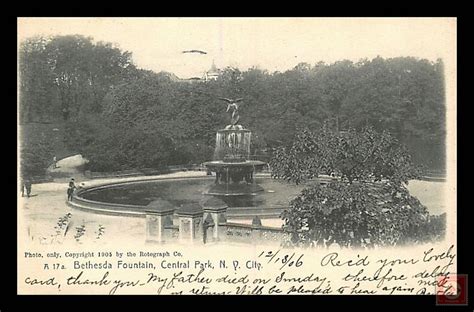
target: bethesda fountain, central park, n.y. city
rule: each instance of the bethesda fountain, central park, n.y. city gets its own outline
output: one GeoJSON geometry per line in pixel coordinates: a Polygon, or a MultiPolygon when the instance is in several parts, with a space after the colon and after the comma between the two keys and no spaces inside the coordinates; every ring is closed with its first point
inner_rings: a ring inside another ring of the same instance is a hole
{"type": "Polygon", "coordinates": [[[263,188],[255,182],[254,175],[257,169],[261,168],[267,163],[257,160],[250,160],[251,131],[238,124],[240,118],[238,110],[238,102],[242,99],[234,100],[226,99],[229,103],[227,108],[227,112],[231,112],[231,123],[223,129],[217,131],[216,138],[216,143],[213,161],[203,163],[211,171],[216,173],[215,185],[211,186],[206,194],[222,197],[226,202],[226,197],[237,199],[240,196],[255,196],[259,192],[263,191],[263,188]]]}
{"type": "Polygon", "coordinates": [[[258,173],[268,164],[251,158],[251,131],[240,124],[239,103],[243,99],[233,99],[220,98],[227,102],[227,111],[230,115],[230,124],[217,131],[214,155],[213,159],[202,164],[206,171],[214,173],[215,177],[201,174],[190,176],[174,175],[142,176],[111,182],[90,183],[76,192],[68,205],[74,208],[90,212],[128,217],[146,217],[146,241],[188,240],[205,242],[226,240],[249,243],[260,239],[278,241],[285,235],[281,226],[280,214],[289,207],[290,199],[301,190],[301,186],[296,186],[271,179],[267,174],[258,173]],[[262,226],[262,219],[266,220],[277,227],[262,226]]]}

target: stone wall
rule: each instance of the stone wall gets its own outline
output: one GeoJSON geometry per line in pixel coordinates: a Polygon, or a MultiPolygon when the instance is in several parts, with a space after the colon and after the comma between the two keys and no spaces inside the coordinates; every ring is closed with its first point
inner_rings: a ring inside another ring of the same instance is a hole
{"type": "Polygon", "coordinates": [[[151,209],[146,211],[147,233],[147,242],[168,243],[179,242],[193,244],[208,244],[220,242],[244,243],[253,244],[257,242],[260,244],[280,244],[288,238],[288,234],[281,228],[263,226],[259,217],[255,216],[250,224],[227,222],[226,214],[227,208],[222,205],[211,207],[201,206],[196,203],[191,206],[185,206],[175,211],[161,209],[158,206],[155,211],[151,209]]]}

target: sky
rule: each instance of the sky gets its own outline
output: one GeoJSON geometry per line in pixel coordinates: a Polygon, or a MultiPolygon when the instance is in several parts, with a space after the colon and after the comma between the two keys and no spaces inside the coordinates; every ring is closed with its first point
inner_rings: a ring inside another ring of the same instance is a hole
{"type": "Polygon", "coordinates": [[[344,59],[355,61],[365,58],[411,56],[435,61],[439,58],[454,62],[456,22],[455,18],[18,18],[18,34],[19,42],[25,38],[40,35],[56,35],[79,34],[92,37],[96,41],[103,41],[115,43],[123,50],[132,52],[134,62],[138,67],[155,71],[166,71],[174,73],[180,78],[201,77],[205,71],[209,69],[214,61],[218,68],[230,66],[245,70],[251,67],[256,67],[270,71],[284,71],[292,68],[302,61],[313,65],[320,61],[331,63],[344,59]],[[202,50],[208,54],[188,54],[181,51],[193,49],[202,50]]]}

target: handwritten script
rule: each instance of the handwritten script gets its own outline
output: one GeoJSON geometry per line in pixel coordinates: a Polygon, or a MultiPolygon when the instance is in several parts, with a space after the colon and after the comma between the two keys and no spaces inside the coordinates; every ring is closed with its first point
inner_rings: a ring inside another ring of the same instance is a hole
{"type": "Polygon", "coordinates": [[[68,294],[72,293],[135,294],[194,294],[198,295],[213,294],[249,295],[272,294],[379,294],[388,295],[401,294],[426,295],[441,291],[449,292],[449,286],[443,287],[443,281],[449,274],[456,273],[456,257],[454,245],[443,248],[428,247],[414,252],[374,252],[342,250],[338,251],[314,251],[300,250],[296,251],[284,249],[264,250],[252,254],[238,253],[227,256],[216,253],[207,253],[206,257],[200,254],[195,255],[184,251],[168,251],[161,253],[113,252],[68,254],[63,252],[45,253],[28,251],[24,253],[23,262],[28,264],[30,269],[26,270],[19,277],[20,288],[26,293],[49,293],[68,294]]]}

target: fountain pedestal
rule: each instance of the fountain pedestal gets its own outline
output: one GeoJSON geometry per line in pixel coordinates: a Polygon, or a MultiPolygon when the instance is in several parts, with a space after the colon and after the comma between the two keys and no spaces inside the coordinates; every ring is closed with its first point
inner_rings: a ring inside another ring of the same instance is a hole
{"type": "Polygon", "coordinates": [[[206,194],[212,195],[231,196],[256,195],[256,193],[263,191],[262,187],[255,183],[254,178],[255,171],[265,165],[264,161],[250,160],[251,131],[242,127],[241,125],[229,125],[224,129],[218,130],[216,136],[216,146],[214,154],[214,161],[205,162],[204,164],[208,170],[215,173],[216,178],[215,185],[211,186],[206,194]]]}
{"type": "Polygon", "coordinates": [[[210,171],[215,172],[216,177],[215,184],[208,189],[207,194],[212,195],[232,196],[243,195],[251,195],[258,192],[263,191],[263,188],[259,185],[255,183],[254,178],[255,170],[264,166],[265,162],[251,160],[247,160],[242,162],[235,162],[215,161],[207,162],[204,164],[210,171]]]}

